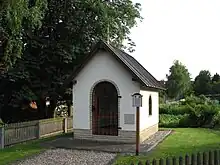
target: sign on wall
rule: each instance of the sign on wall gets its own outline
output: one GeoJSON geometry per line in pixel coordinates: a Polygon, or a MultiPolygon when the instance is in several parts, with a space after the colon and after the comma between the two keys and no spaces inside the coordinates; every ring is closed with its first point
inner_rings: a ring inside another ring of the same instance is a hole
{"type": "Polygon", "coordinates": [[[133,114],[124,114],[124,124],[135,124],[135,115],[133,114]]]}

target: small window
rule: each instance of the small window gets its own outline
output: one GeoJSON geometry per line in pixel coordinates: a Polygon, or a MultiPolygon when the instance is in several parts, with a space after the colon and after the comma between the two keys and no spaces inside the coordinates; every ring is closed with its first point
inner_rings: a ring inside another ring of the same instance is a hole
{"type": "Polygon", "coordinates": [[[149,96],[149,114],[151,117],[152,113],[152,98],[153,97],[149,96]]]}

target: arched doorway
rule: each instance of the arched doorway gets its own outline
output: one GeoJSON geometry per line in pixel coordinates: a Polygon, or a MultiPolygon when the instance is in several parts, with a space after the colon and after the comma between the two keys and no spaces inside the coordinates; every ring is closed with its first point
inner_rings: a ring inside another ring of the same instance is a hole
{"type": "Polygon", "coordinates": [[[118,134],[118,94],[117,90],[113,84],[109,82],[105,81],[97,84],[94,88],[92,98],[92,133],[96,135],[106,135],[117,136],[118,134]]]}

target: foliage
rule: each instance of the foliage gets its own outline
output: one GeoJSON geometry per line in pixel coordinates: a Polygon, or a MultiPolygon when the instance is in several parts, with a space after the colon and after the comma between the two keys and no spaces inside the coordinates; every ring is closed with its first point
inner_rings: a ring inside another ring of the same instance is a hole
{"type": "Polygon", "coordinates": [[[0,117],[0,126],[4,124],[4,123],[0,117]]]}
{"type": "Polygon", "coordinates": [[[188,115],[175,115],[165,114],[161,114],[159,117],[159,126],[162,127],[172,128],[179,127],[184,127],[189,126],[185,124],[188,124],[184,121],[188,119],[188,115]]]}
{"type": "Polygon", "coordinates": [[[27,0],[15,0],[17,1],[12,0],[6,1],[2,0],[1,2],[0,15],[0,23],[1,21],[0,28],[0,67],[1,71],[5,71],[5,69],[7,69],[11,67],[15,64],[16,60],[22,56],[25,42],[24,43],[25,36],[27,32],[38,28],[41,26],[41,20],[43,19],[45,12],[47,8],[47,1],[45,0],[36,0],[35,3],[31,3],[31,1],[27,0]]]}
{"type": "Polygon", "coordinates": [[[187,105],[180,106],[177,104],[169,104],[171,105],[167,104],[163,104],[161,105],[160,106],[160,111],[159,109],[160,114],[164,114],[177,115],[181,115],[188,114],[189,112],[189,106],[187,105]]]}
{"type": "MultiPolygon", "coordinates": [[[[2,114],[7,120],[11,120],[8,116],[12,118],[11,114],[12,109],[18,108],[30,101],[35,100],[37,104],[39,118],[51,117],[54,113],[54,110],[60,96],[61,96],[63,100],[71,101],[71,90],[63,83],[85,56],[95,43],[101,39],[106,40],[108,37],[112,44],[120,48],[126,48],[122,45],[122,41],[128,40],[133,50],[135,45],[132,40],[128,37],[131,28],[136,25],[136,21],[142,19],[140,15],[140,4],[135,4],[130,0],[101,1],[87,0],[83,1],[79,0],[47,0],[47,7],[48,9],[42,21],[40,28],[28,28],[26,19],[21,25],[21,29],[27,29],[23,35],[21,46],[25,43],[25,47],[21,51],[22,56],[18,59],[13,68],[12,68],[5,73],[0,84],[1,92],[1,97],[3,110],[2,114]],[[45,109],[45,97],[50,97],[51,104],[49,110],[48,116],[46,116],[45,109]]],[[[43,2],[43,0],[37,0],[36,2],[43,2]]],[[[34,23],[29,24],[34,26],[34,23]]],[[[41,12],[37,12],[39,15],[41,12]]]]}
{"type": "Polygon", "coordinates": [[[213,116],[212,120],[211,125],[215,126],[220,127],[220,111],[219,111],[213,116]]]}
{"type": "Polygon", "coordinates": [[[190,74],[185,66],[177,60],[174,63],[171,67],[169,71],[170,72],[168,76],[167,74],[167,84],[166,82],[168,96],[171,98],[178,99],[182,97],[188,93],[191,89],[191,83],[190,74]]]}
{"type": "Polygon", "coordinates": [[[199,75],[195,78],[194,87],[195,94],[199,95],[204,94],[210,94],[211,92],[211,75],[209,71],[207,70],[203,70],[201,71],[200,71],[199,75]]]}
{"type": "Polygon", "coordinates": [[[191,97],[186,97],[185,101],[180,102],[175,104],[170,104],[160,105],[160,121],[162,126],[166,127],[166,126],[170,127],[171,125],[177,127],[210,127],[208,128],[218,127],[219,125],[220,120],[219,116],[220,110],[220,105],[218,104],[214,101],[209,99],[204,96],[197,97],[195,96],[189,96],[191,97]]]}
{"type": "Polygon", "coordinates": [[[178,61],[175,61],[173,65],[171,66],[169,71],[169,75],[167,75],[167,79],[166,83],[167,93],[169,97],[168,99],[173,100],[178,100],[187,96],[191,96],[189,95],[194,94],[197,96],[201,95],[205,95],[213,99],[215,99],[220,100],[220,75],[217,73],[212,76],[211,77],[211,73],[207,70],[201,70],[198,76],[196,76],[195,80],[191,82],[190,78],[189,77],[190,75],[188,71],[185,66],[178,61]]]}
{"type": "Polygon", "coordinates": [[[216,106],[207,105],[203,104],[204,105],[200,104],[193,107],[192,106],[189,116],[189,118],[191,122],[191,127],[210,127],[210,128],[214,126],[210,125],[213,118],[216,113],[218,113],[219,109],[219,105],[218,107],[216,106]]]}
{"type": "Polygon", "coordinates": [[[217,72],[212,78],[212,82],[219,82],[220,80],[220,76],[217,72]]]}
{"type": "Polygon", "coordinates": [[[160,104],[164,104],[167,96],[166,93],[166,91],[164,90],[160,90],[159,93],[159,102],[160,104]]]}
{"type": "MultiPolygon", "coordinates": [[[[212,93],[215,94],[220,94],[220,80],[218,81],[214,81],[212,85],[212,93]]],[[[219,98],[219,100],[220,100],[220,99],[219,98]]]]}

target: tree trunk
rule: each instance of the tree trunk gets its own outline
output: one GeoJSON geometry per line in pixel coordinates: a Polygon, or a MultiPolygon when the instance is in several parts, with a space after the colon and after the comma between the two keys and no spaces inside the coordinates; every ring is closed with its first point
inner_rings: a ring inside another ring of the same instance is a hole
{"type": "Polygon", "coordinates": [[[54,118],[55,117],[54,113],[56,106],[56,101],[55,100],[51,100],[50,102],[50,106],[48,108],[48,116],[46,117],[50,118],[54,118]]]}
{"type": "Polygon", "coordinates": [[[68,100],[67,102],[68,110],[68,116],[72,116],[72,110],[71,101],[68,100]]]}
{"type": "Polygon", "coordinates": [[[41,100],[40,98],[37,102],[38,112],[38,118],[40,119],[44,119],[46,117],[45,113],[46,105],[45,100],[41,98],[41,100]]]}

